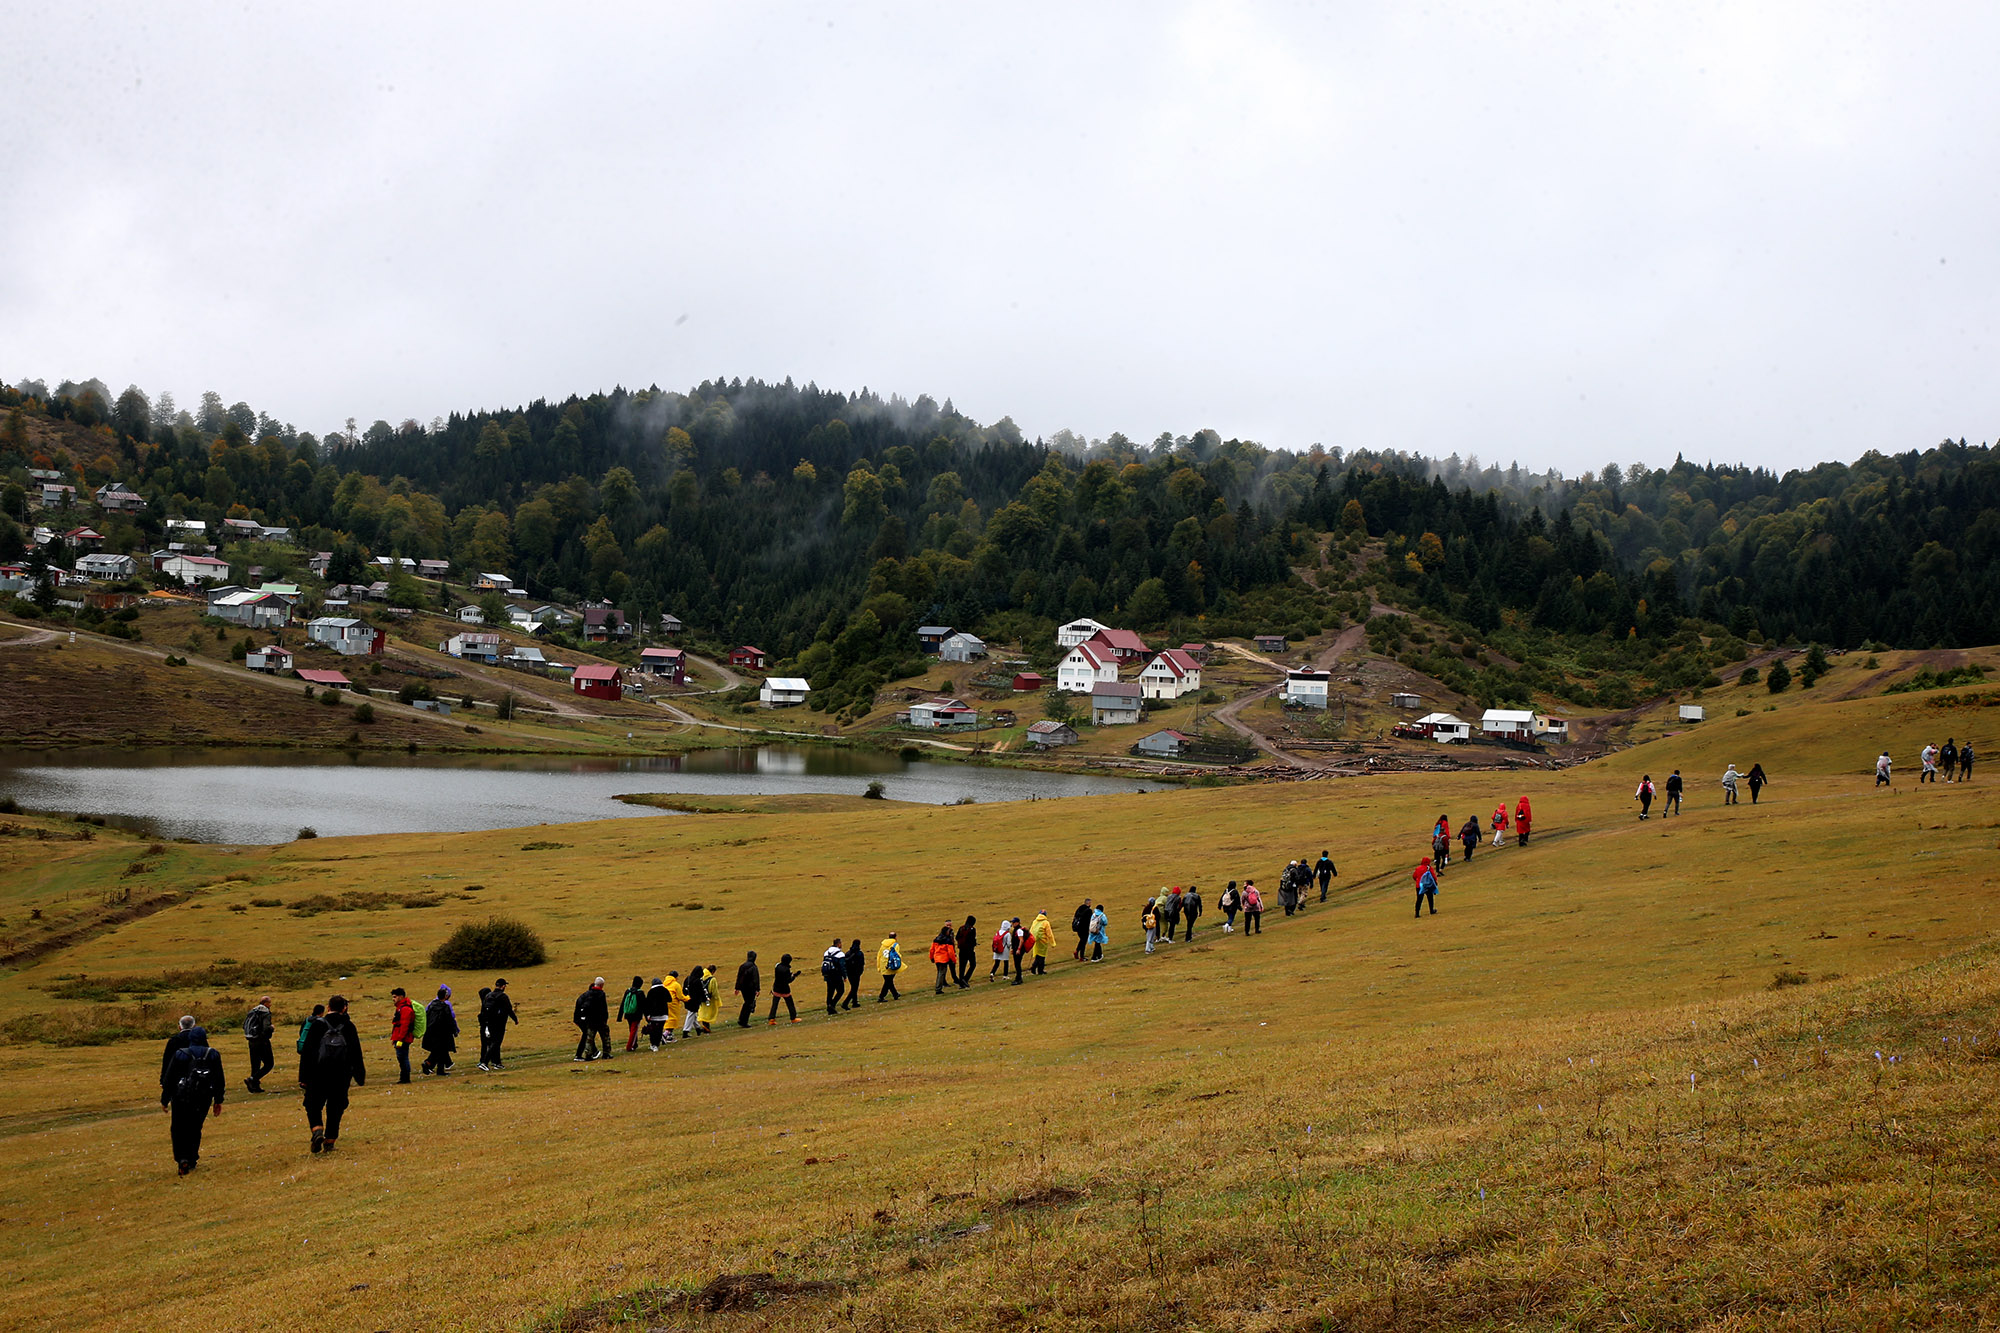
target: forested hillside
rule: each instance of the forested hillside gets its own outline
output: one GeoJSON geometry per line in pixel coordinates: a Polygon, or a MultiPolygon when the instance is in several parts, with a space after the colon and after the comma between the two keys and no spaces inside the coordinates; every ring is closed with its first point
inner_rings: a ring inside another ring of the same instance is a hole
{"type": "MultiPolygon", "coordinates": [[[[122,478],[151,502],[144,515],[113,519],[112,546],[147,549],[166,516],[245,516],[294,529],[300,548],[337,551],[336,578],[371,554],[451,559],[459,571],[504,570],[549,599],[607,598],[637,613],[673,612],[699,631],[804,658],[819,687],[863,688],[923,622],[1012,627],[1083,614],[1194,637],[1276,630],[1304,633],[1366,615],[1374,593],[1455,625],[1528,665],[1457,667],[1462,683],[1495,698],[1538,687],[1578,695],[1608,672],[1688,685],[1753,639],[1947,647],[2000,639],[2000,464],[1988,449],[1957,443],[1789,474],[1679,462],[1666,469],[1616,466],[1575,480],[1387,451],[1276,451],[1207,431],[1152,441],[1024,441],[1009,420],[985,427],[942,404],[745,381],[605,394],[315,437],[209,393],[196,413],[94,382],[2,390],[0,559],[23,550],[29,467],[64,471],[80,488],[122,478]]],[[[1376,625],[1381,646],[1402,647],[1394,622],[1376,625]]]]}

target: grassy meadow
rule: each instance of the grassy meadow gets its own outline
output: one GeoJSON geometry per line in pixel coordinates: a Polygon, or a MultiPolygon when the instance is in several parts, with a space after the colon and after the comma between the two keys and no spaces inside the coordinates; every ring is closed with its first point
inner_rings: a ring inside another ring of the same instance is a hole
{"type": "Polygon", "coordinates": [[[1913,757],[1925,738],[1982,733],[1985,694],[1950,708],[1918,693],[1732,717],[1563,773],[1419,775],[964,807],[828,800],[515,831],[312,840],[269,849],[158,844],[44,819],[0,816],[0,1260],[0,1321],[130,1329],[297,1328],[412,1329],[917,1329],[1972,1328],[2000,1320],[2000,1224],[1991,1205],[2000,979],[1993,860],[2000,823],[1981,785],[1916,788],[1913,757]],[[568,1008],[584,984],[712,963],[729,979],[746,948],[799,962],[802,1024],[718,1032],[663,1053],[574,1066],[568,1008]],[[522,1015],[503,1074],[474,1073],[476,1035],[461,1039],[460,1076],[396,1087],[387,1036],[389,987],[453,984],[467,1016],[486,975],[437,974],[425,958],[457,922],[500,912],[528,919],[550,943],[548,964],[508,973],[522,1015]],[[334,989],[350,997],[370,1063],[334,1158],[312,1158],[296,1097],[243,1092],[242,1007],[265,988],[278,993],[281,1091],[295,1016],[334,989]],[[1041,910],[1059,930],[1049,975],[1019,988],[986,982],[934,999],[922,950],[941,922],[1041,910]],[[181,1011],[208,1023],[234,1085],[195,1176],[176,1178],[154,1083],[159,1044],[181,1011]],[[1412,920],[1408,872],[1440,811],[1459,821],[1527,793],[1537,810],[1535,838],[1447,871],[1436,916],[1412,920]],[[900,1000],[839,1017],[824,1017],[814,959],[833,935],[874,946],[892,929],[912,960],[900,1000]],[[1153,888],[1192,881],[1212,905],[1196,940],[1142,956],[1137,911],[1153,888]],[[1279,869],[1325,846],[1341,865],[1332,900],[1287,921],[1274,903],[1279,869]],[[1272,899],[1263,936],[1221,935],[1214,891],[1249,875],[1272,899]],[[1069,961],[1067,918],[1083,896],[1108,904],[1112,944],[1101,965],[1069,961]],[[1680,766],[1693,793],[1683,818],[1637,821],[1633,783],[1680,766]],[[1715,779],[1730,761],[1764,763],[1777,781],[1762,805],[1722,809],[1715,779]],[[1904,771],[1882,792],[1866,773],[1886,745],[1904,771]],[[727,1274],[771,1274],[769,1284],[711,1285],[727,1274]]]}

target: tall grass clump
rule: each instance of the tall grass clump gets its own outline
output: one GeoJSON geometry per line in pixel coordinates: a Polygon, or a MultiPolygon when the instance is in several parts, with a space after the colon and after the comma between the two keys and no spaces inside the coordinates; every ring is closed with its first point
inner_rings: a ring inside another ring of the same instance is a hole
{"type": "Polygon", "coordinates": [[[515,918],[495,917],[481,923],[468,922],[459,926],[452,936],[434,950],[429,960],[434,967],[460,971],[538,966],[547,960],[546,947],[536,931],[515,918]]]}

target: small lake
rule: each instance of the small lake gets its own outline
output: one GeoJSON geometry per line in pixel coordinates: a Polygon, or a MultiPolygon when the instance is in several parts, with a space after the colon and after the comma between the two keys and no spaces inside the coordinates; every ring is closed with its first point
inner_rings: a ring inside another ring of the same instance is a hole
{"type": "Polygon", "coordinates": [[[767,746],[654,757],[418,756],[193,749],[64,752],[0,751],[0,794],[29,809],[101,815],[149,835],[232,843],[289,842],[304,825],[324,836],[401,832],[450,832],[668,813],[615,800],[621,794],[648,792],[723,795],[818,793],[860,795],[869,781],[882,781],[889,800],[943,805],[968,797],[982,804],[1158,789],[1159,783],[905,759],[896,755],[836,748],[767,746]]]}

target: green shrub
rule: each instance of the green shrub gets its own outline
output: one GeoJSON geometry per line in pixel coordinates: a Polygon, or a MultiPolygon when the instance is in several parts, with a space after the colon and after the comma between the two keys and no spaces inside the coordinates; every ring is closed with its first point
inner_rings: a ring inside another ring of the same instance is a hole
{"type": "Polygon", "coordinates": [[[354,714],[355,721],[369,725],[375,721],[375,714],[372,704],[364,702],[356,706],[354,714]]]}
{"type": "Polygon", "coordinates": [[[322,705],[328,707],[336,707],[340,705],[339,691],[330,688],[319,694],[319,700],[322,705]]]}
{"type": "Polygon", "coordinates": [[[547,961],[547,951],[538,934],[526,924],[512,918],[494,917],[482,923],[465,922],[431,954],[430,961],[434,967],[458,971],[477,971],[535,966],[547,961]]]}
{"type": "Polygon", "coordinates": [[[1740,673],[1737,683],[1742,686],[1756,685],[1761,677],[1757,667],[1747,667],[1740,673]]]}
{"type": "Polygon", "coordinates": [[[885,784],[878,780],[868,782],[867,787],[863,794],[864,799],[885,800],[885,784]]]}

